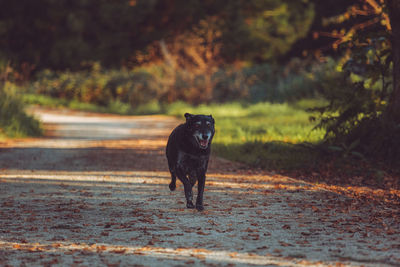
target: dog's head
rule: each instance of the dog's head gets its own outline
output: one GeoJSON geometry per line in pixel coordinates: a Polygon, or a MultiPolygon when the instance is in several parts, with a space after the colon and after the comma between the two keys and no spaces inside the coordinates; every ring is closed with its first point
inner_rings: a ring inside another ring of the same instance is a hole
{"type": "Polygon", "coordinates": [[[192,141],[193,145],[197,146],[202,149],[207,149],[211,143],[213,137],[215,132],[214,126],[215,122],[212,116],[202,115],[196,115],[185,113],[186,122],[187,128],[190,134],[193,138],[192,141]]]}

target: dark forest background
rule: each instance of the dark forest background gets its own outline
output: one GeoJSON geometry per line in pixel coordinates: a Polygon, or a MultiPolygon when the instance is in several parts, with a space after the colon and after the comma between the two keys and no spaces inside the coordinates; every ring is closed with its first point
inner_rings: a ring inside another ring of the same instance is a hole
{"type": "Polygon", "coordinates": [[[322,24],[324,19],[343,13],[354,1],[326,1],[310,0],[288,1],[275,0],[257,1],[245,1],[235,0],[231,1],[169,0],[138,0],[98,1],[84,0],[64,1],[41,0],[35,1],[19,0],[17,1],[1,1],[0,21],[1,57],[3,61],[10,61],[16,68],[25,63],[36,71],[48,68],[55,70],[80,70],[84,61],[98,61],[105,67],[133,66],[155,60],[163,56],[159,42],[163,41],[168,47],[175,45],[174,53],[184,49],[203,47],[209,54],[205,55],[206,51],[199,55],[206,60],[218,61],[218,65],[242,61],[257,62],[283,62],[290,57],[302,55],[304,50],[318,49],[329,44],[330,40],[312,41],[313,31],[330,30],[322,24]]]}

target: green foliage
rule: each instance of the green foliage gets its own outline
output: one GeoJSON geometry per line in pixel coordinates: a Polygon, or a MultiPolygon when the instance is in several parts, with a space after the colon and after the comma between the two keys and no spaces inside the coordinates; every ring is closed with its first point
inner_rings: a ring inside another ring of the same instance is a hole
{"type": "Polygon", "coordinates": [[[265,59],[274,59],[278,55],[283,55],[288,52],[295,41],[306,36],[313,21],[315,16],[313,3],[309,1],[275,1],[275,5],[267,9],[261,9],[260,14],[251,18],[248,26],[250,33],[250,40],[254,43],[255,53],[254,57],[265,59]],[[295,10],[297,12],[291,12],[295,10]]]}
{"type": "Polygon", "coordinates": [[[213,99],[219,100],[223,99],[227,101],[234,101],[238,99],[243,99],[251,102],[264,101],[276,102],[293,101],[303,98],[308,98],[317,96],[319,85],[313,77],[313,75],[322,75],[321,70],[307,70],[305,65],[301,63],[299,59],[293,59],[285,68],[279,67],[269,64],[254,65],[237,70],[228,68],[221,69],[213,75],[214,95],[213,99]]]}
{"type": "Polygon", "coordinates": [[[222,5],[223,11],[220,16],[218,21],[220,22],[219,29],[222,32],[220,40],[222,44],[222,49],[221,53],[224,59],[229,61],[240,60],[275,60],[289,51],[295,41],[305,36],[308,32],[315,15],[314,10],[314,4],[307,0],[303,1],[275,0],[260,1],[254,0],[246,1],[234,0],[226,2],[222,5]]]}
{"type": "Polygon", "coordinates": [[[13,85],[6,82],[5,85],[0,86],[0,136],[14,137],[35,136],[41,135],[42,131],[39,122],[30,116],[25,113],[23,104],[20,100],[13,92],[13,85]]]}
{"type": "Polygon", "coordinates": [[[114,106],[118,103],[130,106],[132,110],[136,110],[140,107],[152,105],[156,103],[162,104],[180,101],[196,104],[207,102],[229,102],[239,100],[253,102],[266,101],[273,102],[296,101],[302,98],[317,97],[320,83],[314,78],[324,74],[329,67],[311,68],[307,69],[300,60],[292,60],[285,68],[275,67],[269,64],[256,65],[239,68],[228,67],[216,69],[212,72],[204,72],[192,73],[185,70],[177,70],[172,74],[170,68],[165,64],[154,65],[135,69],[105,70],[97,63],[92,64],[89,70],[77,72],[56,72],[48,70],[39,73],[36,80],[24,90],[32,94],[40,94],[71,101],[100,105],[105,107],[114,106]]]}
{"type": "Polygon", "coordinates": [[[150,73],[139,71],[130,71],[122,70],[118,71],[108,70],[102,70],[99,64],[93,64],[91,70],[78,72],[61,72],[59,73],[48,70],[39,74],[38,78],[30,87],[28,91],[39,94],[47,95],[52,97],[105,106],[114,105],[119,102],[128,104],[134,108],[139,105],[148,103],[160,97],[160,86],[150,73]]]}
{"type": "Polygon", "coordinates": [[[326,80],[323,89],[323,96],[330,102],[327,106],[315,109],[323,113],[320,122],[319,127],[323,127],[327,130],[326,139],[336,139],[337,142],[343,137],[349,134],[361,121],[376,118],[381,114],[385,103],[376,98],[373,90],[370,90],[365,87],[363,82],[359,82],[353,83],[350,79],[350,77],[339,73],[331,77],[335,80],[326,80]]]}
{"type": "Polygon", "coordinates": [[[56,98],[44,95],[36,94],[26,93],[21,96],[24,103],[28,105],[36,105],[49,107],[54,108],[68,108],[76,110],[95,112],[106,113],[110,113],[124,115],[141,115],[158,114],[162,112],[163,108],[158,102],[150,102],[146,104],[139,105],[134,109],[128,104],[117,101],[110,101],[107,106],[100,106],[95,104],[80,102],[75,100],[71,100],[56,98]]]}
{"type": "Polygon", "coordinates": [[[354,156],[360,158],[373,158],[383,160],[390,163],[399,162],[400,144],[397,137],[400,132],[400,125],[396,125],[392,120],[388,118],[386,112],[392,89],[392,80],[390,75],[392,66],[392,61],[388,39],[383,36],[376,38],[370,35],[362,35],[355,41],[364,43],[361,47],[354,49],[352,56],[342,67],[343,71],[321,81],[323,84],[321,94],[330,102],[327,106],[313,110],[321,112],[320,122],[317,127],[326,129],[326,142],[330,145],[330,149],[340,153],[345,156],[354,156]]]}

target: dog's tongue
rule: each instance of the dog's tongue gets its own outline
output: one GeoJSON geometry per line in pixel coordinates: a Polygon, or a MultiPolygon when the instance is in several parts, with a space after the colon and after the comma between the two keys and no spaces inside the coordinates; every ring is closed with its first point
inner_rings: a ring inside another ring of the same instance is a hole
{"type": "Polygon", "coordinates": [[[208,140],[199,140],[199,142],[202,147],[206,147],[208,144],[208,140]]]}

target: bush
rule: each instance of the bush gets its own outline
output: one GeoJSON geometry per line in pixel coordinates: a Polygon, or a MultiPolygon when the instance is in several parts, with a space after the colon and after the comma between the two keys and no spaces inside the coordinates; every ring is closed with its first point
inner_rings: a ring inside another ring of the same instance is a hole
{"type": "Polygon", "coordinates": [[[99,66],[95,64],[91,70],[72,73],[73,72],[64,72],[58,73],[47,70],[39,74],[37,79],[30,87],[30,92],[48,95],[52,97],[78,101],[86,103],[91,103],[103,106],[107,106],[113,101],[117,101],[125,103],[129,103],[132,107],[149,102],[153,99],[158,99],[160,87],[151,74],[140,71],[127,71],[123,70],[117,71],[102,71],[99,66]]]}
{"type": "Polygon", "coordinates": [[[352,56],[343,66],[339,66],[343,71],[334,73],[321,79],[321,93],[330,104],[316,109],[322,113],[317,127],[326,129],[325,142],[333,150],[348,155],[364,158],[369,158],[381,160],[387,163],[396,164],[400,161],[400,126],[393,122],[387,115],[387,109],[392,89],[392,80],[390,75],[392,66],[390,52],[385,44],[388,40],[380,38],[371,41],[369,45],[352,52],[352,56]]]}
{"type": "Polygon", "coordinates": [[[315,77],[325,74],[332,64],[326,64],[322,67],[308,67],[298,60],[294,60],[284,68],[265,64],[236,68],[229,66],[206,72],[193,72],[181,68],[173,69],[164,63],[130,70],[125,69],[115,70],[103,70],[99,64],[93,64],[90,69],[77,72],[55,72],[47,70],[38,74],[36,81],[31,84],[29,92],[48,95],[54,97],[106,106],[113,102],[119,102],[128,104],[134,109],[141,106],[156,102],[163,104],[183,101],[195,105],[214,102],[223,103],[234,101],[261,102],[274,102],[295,101],[301,98],[315,97],[318,93],[319,85],[315,77]]]}

